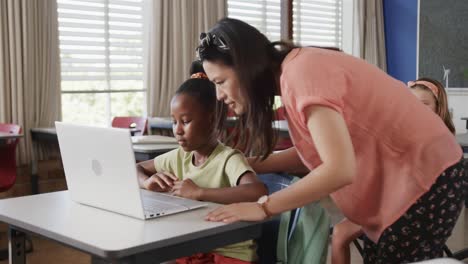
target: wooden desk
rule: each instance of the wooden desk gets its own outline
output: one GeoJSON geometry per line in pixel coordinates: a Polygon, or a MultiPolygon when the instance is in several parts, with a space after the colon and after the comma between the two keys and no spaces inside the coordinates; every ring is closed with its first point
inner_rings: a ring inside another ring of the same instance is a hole
{"type": "Polygon", "coordinates": [[[93,255],[92,263],[117,263],[134,264],[157,263],[201,252],[206,252],[219,247],[259,237],[261,233],[262,223],[251,223],[243,222],[228,224],[204,221],[203,217],[217,205],[211,203],[209,207],[149,220],[141,220],[76,203],[70,199],[68,191],[57,192],[0,200],[0,221],[9,224],[10,264],[26,264],[24,250],[24,239],[25,233],[33,233],[93,255]]]}
{"type": "MultiPolygon", "coordinates": [[[[55,128],[34,128],[30,130],[32,139],[32,149],[31,172],[31,177],[32,193],[37,195],[38,191],[38,170],[37,166],[38,162],[37,157],[37,152],[38,144],[42,143],[45,144],[58,144],[58,140],[57,135],[55,128]]],[[[157,156],[179,147],[179,146],[175,140],[171,140],[172,138],[160,136],[162,138],[164,138],[164,142],[161,144],[150,143],[148,144],[143,144],[135,143],[133,147],[135,155],[135,159],[139,161],[147,160],[152,159],[157,156]],[[169,143],[172,141],[174,143],[169,143]]],[[[142,138],[146,136],[136,136],[139,138],[142,138]]],[[[147,136],[150,137],[155,137],[153,136],[147,136]]]]}

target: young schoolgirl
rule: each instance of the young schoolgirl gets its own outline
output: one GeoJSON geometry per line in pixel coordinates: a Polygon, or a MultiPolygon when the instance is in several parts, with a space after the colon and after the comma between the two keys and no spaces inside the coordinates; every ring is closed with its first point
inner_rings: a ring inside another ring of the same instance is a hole
{"type": "MultiPolygon", "coordinates": [[[[258,179],[242,153],[224,145],[218,141],[218,134],[215,127],[216,107],[216,94],[214,86],[206,77],[202,67],[194,61],[191,71],[191,78],[184,82],[177,91],[171,102],[171,114],[173,121],[173,132],[180,146],[179,148],[159,156],[152,160],[142,162],[137,165],[140,187],[159,192],[171,192],[175,195],[192,199],[226,204],[238,202],[256,201],[261,196],[267,194],[265,186],[258,179]]],[[[210,253],[201,253],[185,258],[177,259],[177,263],[251,263],[257,260],[255,243],[251,241],[243,242],[216,249],[210,253]]]]}
{"type": "Polygon", "coordinates": [[[455,135],[455,128],[451,117],[449,112],[448,105],[447,95],[445,90],[442,84],[436,80],[429,78],[420,78],[417,80],[408,82],[408,86],[412,92],[422,103],[426,105],[440,117],[451,132],[455,135]]]}

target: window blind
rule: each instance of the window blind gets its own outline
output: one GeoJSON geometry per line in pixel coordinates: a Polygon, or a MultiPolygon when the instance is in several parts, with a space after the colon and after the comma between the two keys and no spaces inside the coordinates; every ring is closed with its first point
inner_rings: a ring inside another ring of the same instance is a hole
{"type": "Polygon", "coordinates": [[[228,10],[228,17],[235,18],[244,21],[255,27],[269,38],[270,41],[275,41],[280,40],[280,23],[281,25],[280,16],[281,0],[227,0],[228,10]]]}
{"type": "Polygon", "coordinates": [[[61,57],[62,81],[102,81],[125,80],[143,80],[143,29],[142,0],[57,0],[61,57]]]}
{"type": "Polygon", "coordinates": [[[293,38],[294,42],[303,46],[321,46],[342,48],[342,17],[343,15],[342,0],[293,0],[293,38]]]}

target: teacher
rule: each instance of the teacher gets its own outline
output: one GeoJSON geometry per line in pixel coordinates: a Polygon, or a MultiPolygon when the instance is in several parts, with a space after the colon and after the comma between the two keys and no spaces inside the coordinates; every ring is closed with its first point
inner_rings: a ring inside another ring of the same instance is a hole
{"type": "Polygon", "coordinates": [[[416,261],[443,256],[442,247],[451,233],[462,207],[466,182],[461,162],[462,152],[454,137],[437,115],[433,113],[416,99],[403,83],[391,77],[371,64],[333,49],[310,47],[301,48],[285,42],[271,42],[255,28],[239,20],[226,18],[221,20],[207,33],[202,33],[197,51],[207,75],[216,87],[217,99],[224,102],[239,118],[245,137],[239,139],[249,152],[260,158],[251,163],[258,172],[289,171],[304,165],[311,171],[296,183],[267,197],[262,197],[258,203],[239,203],[220,207],[206,216],[208,221],[260,221],[282,212],[297,208],[330,195],[345,217],[363,227],[365,247],[364,263],[395,263],[416,261]],[[275,144],[275,134],[272,127],[274,95],[280,95],[286,110],[290,133],[294,147],[282,152],[271,154],[275,144]]]}

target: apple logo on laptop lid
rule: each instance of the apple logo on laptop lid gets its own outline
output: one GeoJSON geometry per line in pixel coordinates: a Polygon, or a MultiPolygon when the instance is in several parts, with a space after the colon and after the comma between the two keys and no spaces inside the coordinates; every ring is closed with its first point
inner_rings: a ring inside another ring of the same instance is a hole
{"type": "Polygon", "coordinates": [[[91,165],[93,173],[97,176],[98,176],[102,175],[102,171],[103,171],[101,163],[97,160],[96,159],[92,159],[91,163],[92,163],[91,165]]]}

